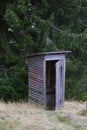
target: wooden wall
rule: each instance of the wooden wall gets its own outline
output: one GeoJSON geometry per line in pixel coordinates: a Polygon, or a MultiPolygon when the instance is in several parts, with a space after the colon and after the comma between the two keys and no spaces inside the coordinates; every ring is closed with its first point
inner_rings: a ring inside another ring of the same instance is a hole
{"type": "Polygon", "coordinates": [[[43,57],[42,56],[38,56],[36,57],[32,58],[34,57],[29,58],[28,71],[29,69],[28,74],[28,79],[29,93],[29,100],[32,101],[36,102],[40,104],[44,104],[44,85],[43,76],[44,78],[43,71],[43,57]]]}
{"type": "Polygon", "coordinates": [[[64,104],[65,88],[65,54],[52,54],[48,55],[50,54],[43,55],[39,54],[37,55],[33,55],[29,57],[28,62],[28,79],[29,95],[29,101],[32,101],[36,103],[41,104],[45,107],[47,106],[47,102],[48,96],[51,104],[53,99],[53,108],[57,109],[64,104]],[[47,87],[49,85],[49,91],[51,89],[51,85],[56,87],[54,87],[55,89],[53,93],[52,91],[52,97],[51,99],[51,94],[49,95],[47,87]],[[50,74],[48,73],[49,67],[48,63],[50,63],[51,67],[50,72],[49,70],[50,74]],[[49,84],[48,83],[49,79],[48,81],[49,76],[51,77],[50,80],[50,84],[49,84]],[[56,64],[58,63],[59,65],[56,64]],[[54,100],[53,98],[54,95],[54,100]]]}

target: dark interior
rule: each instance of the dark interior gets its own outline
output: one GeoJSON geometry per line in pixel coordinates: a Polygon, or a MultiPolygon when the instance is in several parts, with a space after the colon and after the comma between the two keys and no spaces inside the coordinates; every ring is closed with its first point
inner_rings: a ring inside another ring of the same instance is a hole
{"type": "Polygon", "coordinates": [[[55,60],[53,61],[47,61],[46,64],[46,105],[47,109],[55,109],[55,91],[56,83],[55,85],[56,81],[56,70],[55,63],[58,61],[55,60]]]}

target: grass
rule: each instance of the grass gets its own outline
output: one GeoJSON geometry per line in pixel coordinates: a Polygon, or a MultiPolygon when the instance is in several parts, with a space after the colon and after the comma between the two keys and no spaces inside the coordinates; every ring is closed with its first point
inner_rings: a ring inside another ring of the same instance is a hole
{"type": "Polygon", "coordinates": [[[87,109],[85,109],[80,112],[78,113],[82,116],[87,116],[87,109]]]}
{"type": "Polygon", "coordinates": [[[63,106],[60,110],[54,111],[49,111],[44,110],[41,106],[37,106],[33,104],[25,103],[9,103],[7,104],[3,102],[0,102],[0,130],[87,130],[87,109],[85,104],[87,103],[83,102],[85,103],[76,102],[72,101],[74,102],[65,102],[64,108],[63,106]],[[71,118],[70,118],[66,115],[71,114],[74,116],[71,118]],[[86,114],[83,114],[84,113],[86,114]]]}

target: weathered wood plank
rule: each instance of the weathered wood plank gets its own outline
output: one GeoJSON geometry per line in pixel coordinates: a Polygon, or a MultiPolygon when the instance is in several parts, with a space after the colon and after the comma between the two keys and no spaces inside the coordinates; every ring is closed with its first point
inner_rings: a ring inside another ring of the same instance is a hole
{"type": "Polygon", "coordinates": [[[29,97],[36,98],[38,101],[39,99],[43,100],[43,96],[40,95],[35,93],[29,92],[29,97]]]}
{"type": "Polygon", "coordinates": [[[56,64],[56,104],[55,109],[58,109],[60,106],[60,62],[59,60],[56,64]]]}
{"type": "Polygon", "coordinates": [[[65,55],[63,54],[59,55],[46,55],[45,57],[45,61],[49,61],[56,60],[64,59],[65,57],[65,55]]]}
{"type": "Polygon", "coordinates": [[[43,81],[42,77],[41,79],[39,75],[36,75],[32,74],[28,76],[30,77],[30,78],[35,80],[36,79],[40,81],[43,81]]]}
{"type": "Polygon", "coordinates": [[[30,87],[32,83],[33,86],[39,87],[40,85],[40,88],[43,88],[43,81],[39,80],[35,80],[33,77],[30,81],[29,79],[29,85],[30,87]],[[38,83],[38,81],[39,81],[39,82],[38,83]]]}
{"type": "Polygon", "coordinates": [[[39,100],[43,101],[43,97],[41,96],[37,97],[39,96],[32,93],[29,93],[29,97],[32,98],[30,97],[35,98],[38,100],[39,100]]]}
{"type": "Polygon", "coordinates": [[[64,105],[64,102],[65,98],[64,100],[65,96],[65,64],[66,64],[65,60],[66,59],[62,60],[62,79],[63,91],[62,89],[63,95],[62,104],[60,105],[64,105]]]}
{"type": "Polygon", "coordinates": [[[35,103],[38,104],[43,105],[43,102],[38,100],[36,100],[36,99],[31,97],[30,99],[29,97],[29,102],[35,103]]]}
{"type": "Polygon", "coordinates": [[[29,92],[32,92],[37,94],[38,95],[42,95],[43,97],[42,92],[41,90],[41,94],[39,90],[38,92],[36,89],[33,89],[29,88],[29,92]],[[35,90],[36,90],[36,91],[35,92],[35,90]]]}
{"type": "Polygon", "coordinates": [[[57,52],[53,53],[47,53],[42,55],[30,56],[28,62],[29,60],[28,65],[28,81],[29,93],[29,97],[32,102],[32,99],[35,103],[36,102],[40,104],[43,104],[44,106],[48,105],[46,104],[50,99],[50,103],[53,102],[52,105],[55,105],[55,109],[57,109],[64,104],[65,88],[65,54],[67,53],[63,52],[55,53],[57,52]],[[55,64],[55,68],[52,68],[52,71],[56,71],[56,75],[55,72],[53,76],[57,77],[56,78],[56,82],[54,78],[52,81],[52,76],[50,79],[50,74],[51,69],[48,67],[50,70],[50,71],[47,72],[47,68],[47,64],[45,63],[50,62],[50,65],[54,66],[55,64]],[[52,88],[52,85],[55,86],[56,83],[56,85],[55,90],[47,90],[48,85],[49,87],[51,86],[52,88]],[[53,99],[55,99],[55,102],[54,101],[53,99]],[[54,95],[51,94],[54,93],[54,95]],[[51,97],[53,96],[54,98],[51,97]],[[53,82],[54,84],[52,84],[53,82]],[[55,103],[56,102],[56,105],[55,103]]]}
{"type": "Polygon", "coordinates": [[[41,89],[39,85],[39,87],[35,87],[32,85],[28,88],[34,90],[35,92],[35,90],[39,92],[42,92],[42,94],[44,89],[42,87],[41,89]]]}
{"type": "Polygon", "coordinates": [[[43,81],[44,81],[43,86],[44,92],[43,90],[44,100],[44,107],[46,107],[46,61],[43,61],[43,81]]]}

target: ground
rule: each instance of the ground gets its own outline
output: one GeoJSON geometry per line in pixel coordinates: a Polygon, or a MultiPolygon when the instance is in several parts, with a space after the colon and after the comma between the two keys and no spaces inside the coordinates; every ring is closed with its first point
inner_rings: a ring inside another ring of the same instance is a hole
{"type": "Polygon", "coordinates": [[[41,106],[37,106],[33,104],[25,103],[8,103],[0,102],[0,130],[87,130],[87,106],[86,102],[77,102],[73,101],[71,102],[65,102],[64,106],[59,109],[60,110],[54,111],[51,110],[51,111],[43,109],[41,106]]]}

